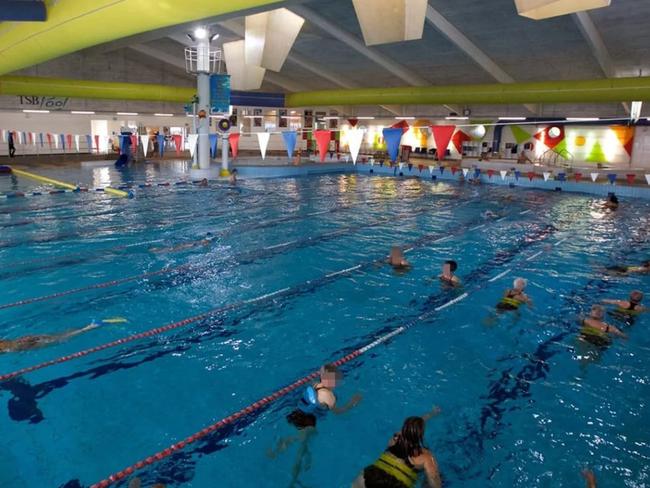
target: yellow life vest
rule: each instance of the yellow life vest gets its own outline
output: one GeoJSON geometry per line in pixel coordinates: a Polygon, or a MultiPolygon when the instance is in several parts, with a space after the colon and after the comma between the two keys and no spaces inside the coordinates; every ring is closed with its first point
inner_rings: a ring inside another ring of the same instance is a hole
{"type": "Polygon", "coordinates": [[[403,462],[396,456],[388,452],[384,452],[374,464],[374,466],[385,472],[403,484],[406,488],[414,488],[417,481],[417,472],[403,462]]]}

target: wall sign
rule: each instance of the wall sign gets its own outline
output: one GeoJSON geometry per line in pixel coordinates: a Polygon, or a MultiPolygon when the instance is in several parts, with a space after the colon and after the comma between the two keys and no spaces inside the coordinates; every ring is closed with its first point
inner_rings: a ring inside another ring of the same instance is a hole
{"type": "Polygon", "coordinates": [[[68,103],[69,98],[45,96],[19,96],[19,104],[22,106],[38,109],[59,110],[65,109],[68,103]]]}

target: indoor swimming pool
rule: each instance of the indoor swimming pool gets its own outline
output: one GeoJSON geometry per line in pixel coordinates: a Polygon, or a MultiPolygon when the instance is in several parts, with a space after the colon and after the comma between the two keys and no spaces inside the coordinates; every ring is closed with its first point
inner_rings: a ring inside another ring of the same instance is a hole
{"type": "MultiPolygon", "coordinates": [[[[424,414],[439,405],[441,413],[427,423],[425,442],[437,458],[445,487],[581,487],[580,470],[597,467],[601,486],[644,487],[650,478],[650,364],[644,358],[650,351],[650,315],[640,315],[633,324],[611,316],[607,319],[630,335],[601,350],[578,340],[578,317],[603,298],[626,299],[632,289],[650,290],[650,275],[608,275],[606,266],[639,263],[650,258],[650,201],[624,201],[616,212],[603,211],[599,197],[498,186],[353,174],[324,175],[315,177],[241,180],[236,187],[217,181],[204,188],[179,182],[179,177],[163,164],[125,172],[104,168],[46,169],[41,174],[90,186],[132,184],[137,198],[124,200],[99,193],[69,193],[0,200],[0,338],[7,340],[30,335],[53,334],[99,322],[100,326],[50,347],[0,355],[0,487],[88,487],[249,406],[256,406],[112,484],[125,487],[136,474],[145,488],[161,482],[168,487],[245,486],[348,487],[364,466],[374,462],[407,416],[424,414]],[[345,414],[323,416],[301,459],[295,444],[273,458],[268,451],[296,431],[284,418],[297,406],[305,387],[301,384],[267,401],[256,403],[341,358],[342,381],[335,391],[340,405],[361,394],[361,401],[345,414]],[[526,278],[534,306],[498,315],[494,307],[517,275],[526,278]],[[403,246],[412,269],[397,273],[384,262],[392,245],[403,246]],[[444,261],[457,260],[462,288],[445,287],[438,279],[444,261]]],[[[0,175],[0,193],[31,192],[39,188],[21,179],[0,175]]]]}

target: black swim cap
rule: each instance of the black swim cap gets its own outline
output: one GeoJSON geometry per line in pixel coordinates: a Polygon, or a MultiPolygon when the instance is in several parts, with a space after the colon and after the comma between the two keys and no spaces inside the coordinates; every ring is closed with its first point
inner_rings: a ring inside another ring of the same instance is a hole
{"type": "Polygon", "coordinates": [[[448,260],[444,262],[446,263],[444,264],[448,264],[450,265],[450,269],[453,273],[457,268],[458,266],[456,262],[452,260],[448,260]]]}

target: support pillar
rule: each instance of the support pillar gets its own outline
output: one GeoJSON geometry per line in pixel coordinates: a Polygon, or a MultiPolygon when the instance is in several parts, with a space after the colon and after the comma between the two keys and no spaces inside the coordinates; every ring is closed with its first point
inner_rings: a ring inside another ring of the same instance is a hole
{"type": "Polygon", "coordinates": [[[205,38],[199,40],[197,48],[197,91],[199,99],[198,106],[198,112],[206,114],[206,117],[198,119],[197,130],[198,137],[197,146],[197,156],[199,168],[203,170],[210,168],[209,116],[210,110],[210,66],[209,61],[210,41],[207,35],[205,38]]]}
{"type": "Polygon", "coordinates": [[[228,158],[229,150],[229,139],[228,134],[224,133],[222,136],[222,165],[220,175],[223,176],[229,176],[229,162],[228,158]]]}

